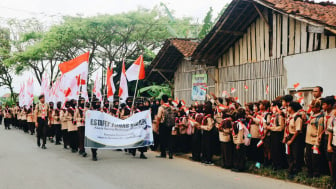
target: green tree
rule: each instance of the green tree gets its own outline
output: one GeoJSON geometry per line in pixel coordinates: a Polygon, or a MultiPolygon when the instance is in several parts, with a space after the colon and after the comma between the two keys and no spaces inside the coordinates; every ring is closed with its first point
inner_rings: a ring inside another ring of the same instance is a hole
{"type": "Polygon", "coordinates": [[[213,10],[211,6],[209,10],[207,13],[206,17],[204,19],[202,28],[199,34],[199,38],[202,39],[206,36],[211,29],[213,25],[212,18],[212,16],[213,10]]]}

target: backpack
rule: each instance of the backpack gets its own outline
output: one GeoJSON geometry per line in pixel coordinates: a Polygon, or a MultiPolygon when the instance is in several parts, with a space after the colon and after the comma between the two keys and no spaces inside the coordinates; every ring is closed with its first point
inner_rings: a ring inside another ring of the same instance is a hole
{"type": "Polygon", "coordinates": [[[173,127],[175,124],[175,116],[173,111],[172,108],[164,106],[163,107],[164,111],[163,114],[164,122],[162,122],[166,124],[166,126],[171,127],[173,127]]]}

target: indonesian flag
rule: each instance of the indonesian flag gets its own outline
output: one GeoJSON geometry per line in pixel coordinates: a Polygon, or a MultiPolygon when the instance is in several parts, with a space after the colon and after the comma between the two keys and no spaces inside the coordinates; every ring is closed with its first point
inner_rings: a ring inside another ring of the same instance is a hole
{"type": "Polygon", "coordinates": [[[49,83],[50,85],[47,73],[46,73],[42,76],[41,87],[41,95],[42,93],[45,97],[45,101],[48,102],[49,102],[49,83]]]}
{"type": "Polygon", "coordinates": [[[235,101],[239,103],[239,98],[237,97],[235,97],[235,101]]]}
{"type": "Polygon", "coordinates": [[[235,88],[231,88],[231,93],[235,93],[236,91],[236,89],[235,88]]]}
{"type": "Polygon", "coordinates": [[[285,144],[285,149],[286,147],[285,152],[288,156],[289,154],[290,156],[290,149],[288,144],[285,144]]]}
{"type": "Polygon", "coordinates": [[[183,106],[187,105],[185,104],[187,103],[183,100],[181,100],[182,107],[183,106]]]}
{"type": "Polygon", "coordinates": [[[26,104],[29,108],[33,103],[34,98],[33,91],[34,91],[33,86],[33,78],[29,78],[27,82],[26,95],[25,102],[25,106],[26,104]]]}
{"type": "Polygon", "coordinates": [[[62,74],[61,79],[59,86],[59,88],[63,90],[62,91],[64,95],[64,99],[61,101],[69,100],[73,99],[78,100],[80,94],[82,94],[80,95],[86,99],[84,100],[88,100],[87,87],[88,68],[89,56],[89,52],[87,52],[69,61],[61,63],[59,66],[59,68],[62,74]],[[82,92],[80,92],[80,87],[81,89],[82,92]]]}
{"type": "Polygon", "coordinates": [[[298,99],[298,102],[301,104],[299,105],[304,105],[304,97],[302,97],[298,99]]]}
{"type": "Polygon", "coordinates": [[[258,148],[263,145],[264,141],[263,143],[263,140],[260,140],[257,144],[257,148],[258,148]]]}
{"type": "Polygon", "coordinates": [[[244,85],[245,90],[248,91],[248,86],[246,85],[244,85]]]}
{"type": "Polygon", "coordinates": [[[173,106],[177,107],[179,103],[179,101],[177,100],[173,100],[172,102],[173,106]]]}
{"type": "Polygon", "coordinates": [[[122,71],[120,81],[119,92],[118,96],[120,97],[120,102],[125,103],[128,96],[128,87],[127,82],[125,69],[125,65],[124,60],[122,66],[122,71]]]}
{"type": "Polygon", "coordinates": [[[100,78],[98,73],[96,76],[95,82],[94,80],[94,85],[93,92],[95,95],[97,99],[98,97],[99,101],[101,101],[102,103],[103,98],[102,100],[101,85],[101,80],[98,78],[100,78]]]}
{"type": "Polygon", "coordinates": [[[25,105],[25,84],[23,83],[22,82],[20,86],[19,99],[19,106],[22,107],[25,105]]]}
{"type": "Polygon", "coordinates": [[[270,94],[269,93],[269,85],[267,85],[266,88],[266,95],[270,94]]]}
{"type": "Polygon", "coordinates": [[[127,80],[130,81],[137,80],[141,80],[145,78],[145,71],[143,57],[141,54],[136,61],[127,69],[126,74],[127,80]]]}
{"type": "Polygon", "coordinates": [[[296,91],[297,91],[302,88],[300,85],[300,83],[295,83],[293,86],[296,91]]]}
{"type": "Polygon", "coordinates": [[[294,95],[298,98],[302,97],[303,92],[302,94],[302,92],[298,92],[294,95]]]}
{"type": "Polygon", "coordinates": [[[222,97],[224,97],[228,96],[228,92],[227,91],[223,91],[222,93],[222,97]]]}
{"type": "Polygon", "coordinates": [[[107,69],[107,82],[106,80],[107,86],[107,97],[108,101],[113,102],[114,98],[114,94],[116,90],[115,87],[113,80],[113,69],[112,67],[107,69]]]}
{"type": "Polygon", "coordinates": [[[319,149],[318,146],[314,145],[312,148],[314,154],[321,154],[319,149]]]}

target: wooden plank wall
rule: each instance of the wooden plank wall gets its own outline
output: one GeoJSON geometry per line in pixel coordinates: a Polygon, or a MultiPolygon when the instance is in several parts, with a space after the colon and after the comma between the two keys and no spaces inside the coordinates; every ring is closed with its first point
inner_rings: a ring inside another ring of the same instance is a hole
{"type": "Polygon", "coordinates": [[[233,87],[237,89],[237,93],[232,96],[238,96],[241,103],[264,99],[272,99],[277,96],[285,93],[284,89],[286,80],[282,61],[282,57],[290,55],[303,53],[331,48],[336,48],[336,41],[335,36],[328,36],[324,34],[312,33],[308,33],[308,24],[297,20],[289,16],[273,12],[271,17],[268,17],[268,9],[262,11],[266,18],[273,19],[267,23],[262,18],[257,18],[247,29],[240,39],[235,42],[228,51],[223,54],[219,60],[218,69],[219,67],[219,87],[217,95],[221,95],[223,90],[228,91],[233,87]],[[270,95],[265,95],[266,85],[269,85],[270,95]],[[245,84],[250,88],[247,92],[243,89],[245,84]]]}

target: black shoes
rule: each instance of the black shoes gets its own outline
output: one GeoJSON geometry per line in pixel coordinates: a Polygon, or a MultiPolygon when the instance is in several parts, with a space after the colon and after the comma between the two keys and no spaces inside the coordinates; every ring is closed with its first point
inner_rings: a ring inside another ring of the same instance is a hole
{"type": "Polygon", "coordinates": [[[92,159],[93,161],[97,161],[97,157],[95,156],[93,156],[92,159]]]}
{"type": "Polygon", "coordinates": [[[83,157],[87,157],[87,153],[85,151],[82,155],[83,157]]]}
{"type": "Polygon", "coordinates": [[[37,146],[40,147],[41,146],[40,142],[37,142],[37,146]]]}
{"type": "Polygon", "coordinates": [[[142,153],[141,152],[140,159],[147,159],[147,157],[142,153]]]}
{"type": "Polygon", "coordinates": [[[41,149],[42,148],[43,149],[47,149],[45,145],[42,145],[41,149]]]}

